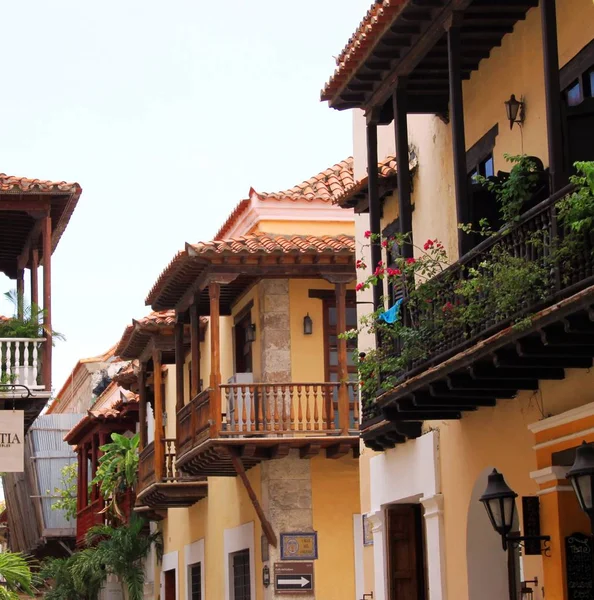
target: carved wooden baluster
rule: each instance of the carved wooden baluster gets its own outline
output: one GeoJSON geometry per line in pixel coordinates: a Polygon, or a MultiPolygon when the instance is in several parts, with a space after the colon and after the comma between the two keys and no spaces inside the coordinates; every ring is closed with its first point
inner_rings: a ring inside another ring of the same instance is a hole
{"type": "Polygon", "coordinates": [[[248,387],[249,393],[250,407],[249,418],[249,422],[248,431],[254,431],[255,429],[256,410],[255,409],[255,388],[252,384],[248,387]]]}
{"type": "Polygon", "coordinates": [[[328,384],[323,384],[321,387],[321,392],[322,414],[322,429],[325,430],[328,428],[328,414],[327,407],[329,396],[328,384]]]}
{"type": "Polygon", "coordinates": [[[310,405],[311,399],[311,387],[309,384],[305,386],[305,391],[306,413],[306,425],[305,429],[309,431],[311,428],[311,409],[310,405]]]}
{"type": "MultiPolygon", "coordinates": [[[[258,390],[259,397],[258,400],[257,429],[262,430],[265,428],[264,423],[264,418],[263,414],[265,398],[264,387],[260,387],[258,390]]],[[[256,388],[253,389],[256,390],[256,388]]]]}
{"type": "Polygon", "coordinates": [[[318,405],[320,400],[320,389],[321,389],[319,385],[315,385],[313,388],[314,415],[314,430],[320,430],[319,423],[319,409],[318,405]]]}
{"type": "Polygon", "coordinates": [[[298,430],[303,430],[303,418],[302,397],[302,389],[303,389],[301,385],[297,385],[298,401],[298,430]]]}
{"type": "Polygon", "coordinates": [[[272,385],[272,394],[274,411],[273,418],[273,427],[276,432],[279,428],[279,400],[278,396],[280,387],[279,389],[276,385],[272,385]]]}
{"type": "Polygon", "coordinates": [[[30,342],[24,342],[24,350],[23,363],[25,367],[24,372],[24,384],[28,387],[34,386],[35,382],[30,380],[30,374],[31,370],[29,367],[29,350],[30,342]]]}
{"type": "Polygon", "coordinates": [[[287,412],[286,407],[286,385],[282,384],[280,387],[281,412],[281,423],[280,430],[283,431],[287,429],[286,424],[286,416],[287,412]]]}
{"type": "Polygon", "coordinates": [[[34,380],[32,383],[37,386],[38,380],[38,357],[39,347],[42,342],[33,342],[33,353],[32,360],[33,374],[34,380]]]}
{"type": "Polygon", "coordinates": [[[266,427],[267,431],[271,431],[273,426],[271,420],[273,416],[274,407],[273,406],[274,398],[274,394],[272,393],[269,384],[264,387],[265,391],[265,395],[267,404],[266,403],[267,408],[266,415],[266,427]]]}
{"type": "Polygon", "coordinates": [[[292,430],[296,430],[295,423],[295,402],[298,401],[298,397],[297,393],[296,386],[292,385],[291,384],[289,393],[290,411],[289,417],[290,421],[288,429],[292,430]]]}
{"type": "MultiPolygon", "coordinates": [[[[10,341],[6,341],[5,344],[5,364],[6,376],[10,378],[11,372],[12,374],[11,365],[11,348],[12,342],[10,341]]],[[[8,379],[8,383],[12,382],[10,381],[12,380],[8,379]]]]}
{"type": "Polygon", "coordinates": [[[359,413],[360,409],[358,389],[358,384],[352,382],[351,386],[352,394],[352,399],[354,407],[354,420],[355,428],[358,429],[360,420],[359,419],[359,413]]]}
{"type": "Polygon", "coordinates": [[[329,427],[331,430],[335,429],[335,424],[334,397],[338,390],[338,385],[333,385],[330,393],[329,412],[329,427]]]}
{"type": "Polygon", "coordinates": [[[249,392],[249,386],[241,386],[241,403],[242,409],[241,420],[241,424],[238,423],[239,431],[247,431],[247,404],[249,400],[247,395],[249,392]]]}

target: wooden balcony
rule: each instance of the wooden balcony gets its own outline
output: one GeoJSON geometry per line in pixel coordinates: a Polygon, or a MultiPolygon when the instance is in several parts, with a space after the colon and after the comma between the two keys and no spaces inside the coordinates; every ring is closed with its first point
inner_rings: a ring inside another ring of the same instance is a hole
{"type": "Polygon", "coordinates": [[[78,546],[84,545],[86,533],[93,527],[99,525],[103,525],[105,521],[105,515],[101,512],[104,507],[103,499],[99,498],[89,504],[77,513],[76,532],[76,542],[78,546]]]}
{"type": "Polygon", "coordinates": [[[187,507],[192,505],[206,496],[208,488],[206,478],[191,477],[179,472],[176,465],[176,440],[166,438],[160,446],[162,454],[163,475],[158,481],[155,466],[155,444],[152,442],[145,447],[140,455],[138,489],[137,494],[138,504],[153,510],[163,510],[168,508],[187,507]]]}
{"type": "MultiPolygon", "coordinates": [[[[487,257],[497,256],[497,249],[505,248],[509,253],[541,268],[547,264],[545,293],[522,298],[509,314],[494,315],[486,312],[472,327],[451,327],[428,343],[427,354],[399,374],[396,385],[376,399],[364,399],[362,435],[366,445],[376,450],[382,450],[420,435],[422,422],[426,420],[460,419],[464,411],[473,411],[483,406],[495,406],[497,399],[514,398],[521,390],[536,391],[541,380],[559,380],[564,378],[566,369],[588,369],[592,367],[594,354],[594,232],[587,232],[579,250],[556,259],[555,249],[568,233],[557,230],[556,205],[572,189],[566,188],[524,214],[517,223],[482,243],[439,276],[444,278],[444,284],[428,311],[438,311],[448,303],[480,301],[462,299],[455,293],[458,282],[463,279],[487,257]]],[[[404,317],[418,323],[418,315],[404,305],[404,317]]],[[[401,350],[396,343],[394,355],[401,350]]]]}
{"type": "Polygon", "coordinates": [[[47,345],[46,338],[0,338],[0,403],[4,403],[8,399],[17,401],[17,408],[25,411],[25,429],[26,431],[42,410],[50,394],[45,372],[42,368],[42,356],[47,345]]]}
{"type": "Polygon", "coordinates": [[[178,468],[193,475],[236,475],[231,456],[239,456],[247,469],[265,460],[285,457],[291,449],[298,449],[302,458],[315,456],[324,450],[328,458],[337,458],[351,452],[358,453],[359,408],[357,383],[299,383],[271,384],[222,384],[218,390],[208,389],[199,394],[178,412],[177,423],[179,456],[177,462],[178,468]],[[213,410],[217,405],[217,392],[227,412],[216,414],[213,410]],[[345,411],[338,410],[340,405],[348,407],[345,411]]]}

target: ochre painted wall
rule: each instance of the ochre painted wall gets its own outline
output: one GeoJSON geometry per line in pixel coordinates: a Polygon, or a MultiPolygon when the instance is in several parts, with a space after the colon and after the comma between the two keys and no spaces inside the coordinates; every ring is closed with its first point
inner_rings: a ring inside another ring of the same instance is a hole
{"type": "Polygon", "coordinates": [[[315,563],[315,597],[321,600],[340,600],[355,598],[354,554],[353,515],[360,513],[359,490],[359,474],[357,461],[350,455],[337,460],[328,459],[321,455],[311,460],[312,499],[313,503],[313,525],[318,534],[319,558],[315,563]]]}
{"type": "Polygon", "coordinates": [[[282,234],[309,235],[332,235],[330,236],[341,234],[354,235],[354,223],[352,220],[346,221],[298,221],[262,220],[257,225],[255,230],[260,232],[282,234]]]}

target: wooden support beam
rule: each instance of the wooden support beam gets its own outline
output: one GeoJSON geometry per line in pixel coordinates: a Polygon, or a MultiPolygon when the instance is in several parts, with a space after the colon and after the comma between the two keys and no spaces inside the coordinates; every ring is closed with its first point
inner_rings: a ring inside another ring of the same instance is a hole
{"type": "Polygon", "coordinates": [[[409,147],[407,117],[407,92],[406,88],[407,82],[406,78],[399,78],[393,97],[393,105],[396,146],[397,178],[399,214],[400,233],[411,235],[410,244],[405,244],[401,250],[404,258],[409,258],[413,256],[412,231],[411,185],[409,167],[409,147]]]}
{"type": "Polygon", "coordinates": [[[24,269],[18,269],[17,272],[16,288],[17,294],[17,317],[22,320],[24,313],[24,295],[25,291],[24,284],[24,269]]]}
{"type": "Polygon", "coordinates": [[[190,399],[193,399],[200,391],[200,383],[201,373],[200,364],[201,360],[200,351],[200,322],[197,303],[194,303],[190,308],[190,324],[191,346],[191,371],[190,394],[190,399]]]}
{"type": "Polygon", "coordinates": [[[184,341],[184,326],[183,321],[175,324],[175,362],[176,384],[176,413],[183,409],[184,405],[184,366],[185,362],[184,341]]]}
{"type": "Polygon", "coordinates": [[[210,309],[211,356],[211,369],[210,380],[211,394],[210,398],[211,422],[210,436],[212,440],[217,437],[222,425],[221,400],[221,391],[220,386],[221,382],[220,331],[220,284],[212,281],[209,285],[210,309]]]}
{"type": "Polygon", "coordinates": [[[163,475],[164,460],[163,443],[163,410],[162,377],[162,359],[160,350],[153,351],[154,387],[154,449],[154,463],[155,477],[157,482],[161,482],[163,475]]]}
{"type": "Polygon", "coordinates": [[[139,450],[141,453],[147,444],[147,396],[146,371],[146,364],[141,363],[138,376],[139,396],[139,435],[140,439],[139,444],[139,450]]]}
{"type": "MultiPolygon", "coordinates": [[[[461,65],[462,50],[461,43],[461,14],[455,13],[450,23],[447,33],[447,41],[449,72],[450,114],[453,149],[454,175],[456,206],[456,216],[458,223],[468,223],[468,217],[466,152],[461,65]]],[[[458,230],[458,257],[464,256],[466,250],[466,235],[462,230],[458,230]]]]}
{"type": "Polygon", "coordinates": [[[277,538],[272,526],[266,517],[255,492],[248,478],[241,460],[237,455],[232,448],[227,448],[232,464],[237,474],[240,478],[246,489],[248,495],[260,520],[262,528],[270,545],[276,548],[277,546],[277,538]]]}
{"type": "Polygon", "coordinates": [[[32,307],[39,307],[39,285],[38,280],[39,258],[39,253],[36,248],[31,251],[31,260],[30,265],[31,273],[31,303],[32,307]]]}
{"type": "Polygon", "coordinates": [[[545,91],[549,169],[551,184],[550,193],[558,191],[565,185],[567,180],[563,165],[563,148],[561,110],[561,98],[557,33],[556,0],[541,0],[540,6],[544,61],[545,91]]]}
{"type": "MultiPolygon", "coordinates": [[[[336,320],[338,355],[338,378],[339,382],[338,397],[338,426],[344,436],[348,436],[350,417],[349,410],[350,404],[347,384],[348,380],[347,343],[346,339],[342,336],[346,331],[346,283],[336,283],[335,285],[337,322],[336,320]]],[[[327,414],[331,414],[330,410],[327,414]]]]}
{"type": "Polygon", "coordinates": [[[46,391],[51,391],[52,377],[52,320],[51,297],[51,271],[52,249],[52,228],[51,217],[49,214],[43,218],[42,229],[43,259],[43,284],[44,336],[46,339],[44,346],[44,352],[42,368],[43,382],[46,391]]]}
{"type": "MultiPolygon", "coordinates": [[[[92,438],[91,447],[91,481],[93,480],[96,474],[97,467],[98,463],[98,443],[97,436],[95,433],[92,438]]],[[[94,502],[98,497],[99,493],[99,489],[97,484],[93,484],[91,491],[91,502],[94,502]]]]}
{"type": "Polygon", "coordinates": [[[82,488],[83,474],[83,461],[82,448],[80,445],[77,449],[77,458],[78,462],[77,467],[77,513],[81,511],[83,507],[83,497],[81,492],[82,488]]]}
{"type": "MultiPolygon", "coordinates": [[[[367,148],[368,182],[369,223],[371,234],[380,234],[381,230],[381,210],[379,197],[378,156],[377,122],[373,121],[367,123],[367,148]]],[[[374,271],[376,267],[381,260],[381,247],[379,243],[372,243],[370,250],[371,270],[374,271]]],[[[377,310],[381,303],[381,299],[383,295],[383,284],[380,278],[377,284],[373,286],[373,298],[374,310],[377,310]]]]}

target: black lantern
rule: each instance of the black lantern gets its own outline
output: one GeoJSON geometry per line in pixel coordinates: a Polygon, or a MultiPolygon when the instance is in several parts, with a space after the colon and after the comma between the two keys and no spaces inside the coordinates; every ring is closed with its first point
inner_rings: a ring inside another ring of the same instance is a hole
{"type": "Polygon", "coordinates": [[[313,332],[313,322],[311,318],[308,313],[307,313],[303,320],[303,329],[304,335],[311,335],[313,332]]]}
{"type": "Polygon", "coordinates": [[[263,580],[263,587],[268,588],[270,584],[270,570],[267,564],[263,568],[262,574],[263,580]]]}
{"type": "Polygon", "coordinates": [[[517,100],[514,94],[512,94],[509,100],[505,102],[507,117],[510,123],[510,129],[514,128],[513,127],[514,123],[522,124],[524,119],[524,102],[517,100]]]}
{"type": "Polygon", "coordinates": [[[256,339],[256,325],[252,323],[252,324],[248,325],[245,332],[245,338],[246,342],[253,343],[256,339]]]}
{"type": "Polygon", "coordinates": [[[513,525],[515,513],[515,499],[517,495],[506,483],[502,474],[494,469],[488,478],[488,485],[480,500],[484,505],[490,520],[493,527],[502,537],[503,550],[507,550],[507,537],[511,530],[513,525]]]}
{"type": "Polygon", "coordinates": [[[576,450],[576,455],[574,463],[566,475],[566,479],[570,480],[578,499],[581,508],[590,518],[592,530],[594,533],[594,508],[593,504],[594,492],[594,446],[584,442],[576,450]]]}

